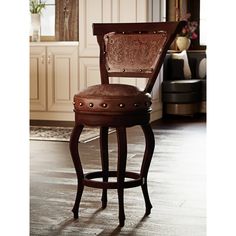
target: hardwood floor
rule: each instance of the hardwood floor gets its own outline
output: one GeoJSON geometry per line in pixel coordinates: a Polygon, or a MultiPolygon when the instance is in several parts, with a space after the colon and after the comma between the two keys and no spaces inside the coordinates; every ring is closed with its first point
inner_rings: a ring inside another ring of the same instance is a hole
{"type": "MultiPolygon", "coordinates": [[[[123,228],[118,228],[118,202],[116,190],[108,190],[108,204],[106,209],[101,210],[101,190],[85,187],[82,198],[78,221],[74,219],[71,211],[74,202],[77,182],[73,164],[69,152],[69,144],[65,142],[30,141],[30,170],[31,174],[30,185],[30,235],[69,235],[130,235],[179,236],[206,236],[206,229],[205,162],[205,137],[206,125],[204,117],[178,119],[169,118],[154,123],[153,127],[155,135],[156,146],[148,177],[148,186],[150,198],[153,206],[151,214],[144,218],[145,209],[143,195],[140,187],[125,190],[125,204],[126,222],[123,228]]],[[[127,169],[131,171],[138,171],[144,150],[143,137],[140,127],[128,128],[128,156],[127,169]]],[[[85,171],[101,169],[98,145],[98,139],[85,144],[80,144],[80,152],[85,171]]],[[[110,134],[109,138],[110,162],[111,169],[116,166],[116,134],[110,134]]]]}

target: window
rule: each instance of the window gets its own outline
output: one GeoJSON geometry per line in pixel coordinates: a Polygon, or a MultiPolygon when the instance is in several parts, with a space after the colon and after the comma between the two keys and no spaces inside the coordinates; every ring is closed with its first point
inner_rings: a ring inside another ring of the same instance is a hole
{"type": "Polygon", "coordinates": [[[200,6],[200,45],[206,45],[206,41],[207,41],[206,37],[207,33],[207,26],[206,28],[207,24],[206,21],[207,11],[206,13],[207,9],[207,6],[206,1],[201,1],[200,6]]]}
{"type": "Polygon", "coordinates": [[[47,1],[40,0],[40,2],[45,2],[46,7],[43,10],[41,16],[41,36],[55,36],[55,0],[45,0],[47,1]]]}

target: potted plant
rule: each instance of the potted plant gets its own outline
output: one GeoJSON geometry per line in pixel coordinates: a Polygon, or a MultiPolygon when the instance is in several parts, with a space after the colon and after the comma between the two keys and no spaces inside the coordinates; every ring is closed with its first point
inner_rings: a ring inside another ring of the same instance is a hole
{"type": "Polygon", "coordinates": [[[176,40],[176,44],[180,51],[187,50],[189,47],[191,43],[191,40],[193,40],[197,38],[198,37],[195,31],[196,31],[197,27],[198,27],[198,23],[195,21],[189,21],[189,19],[191,16],[190,12],[189,14],[188,12],[187,14],[183,16],[180,20],[183,20],[187,22],[187,23],[180,33],[180,35],[179,33],[176,40]]]}
{"type": "Polygon", "coordinates": [[[31,31],[32,41],[36,42],[40,41],[40,15],[42,11],[45,7],[45,3],[37,0],[30,0],[30,4],[31,20],[31,31]]]}
{"type": "Polygon", "coordinates": [[[41,14],[42,9],[46,8],[45,7],[45,3],[40,1],[40,2],[36,0],[30,0],[30,10],[31,14],[41,14]]]}

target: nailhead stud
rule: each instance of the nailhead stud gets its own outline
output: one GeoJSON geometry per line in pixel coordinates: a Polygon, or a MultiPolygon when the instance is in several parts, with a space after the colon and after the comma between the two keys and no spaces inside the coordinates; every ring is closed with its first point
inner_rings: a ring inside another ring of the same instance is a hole
{"type": "Polygon", "coordinates": [[[119,106],[121,108],[123,108],[125,105],[122,103],[120,103],[119,106]]]}
{"type": "Polygon", "coordinates": [[[82,106],[84,104],[81,102],[80,101],[79,106],[82,106]]]}
{"type": "Polygon", "coordinates": [[[93,107],[95,105],[93,103],[89,103],[89,107],[93,107]]]}
{"type": "Polygon", "coordinates": [[[102,107],[106,108],[108,106],[106,105],[108,104],[104,103],[103,102],[102,107]]]}
{"type": "Polygon", "coordinates": [[[135,104],[134,102],[134,106],[137,107],[140,105],[136,103],[135,104]]]}
{"type": "Polygon", "coordinates": [[[149,102],[145,102],[145,106],[151,106],[152,102],[151,101],[149,102]]]}

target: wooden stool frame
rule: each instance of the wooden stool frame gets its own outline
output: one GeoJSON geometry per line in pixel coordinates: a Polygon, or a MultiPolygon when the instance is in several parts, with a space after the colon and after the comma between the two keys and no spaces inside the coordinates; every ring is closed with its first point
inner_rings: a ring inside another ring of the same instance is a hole
{"type": "MultiPolygon", "coordinates": [[[[124,226],[125,219],[124,204],[124,189],[141,186],[145,202],[146,210],[145,215],[150,215],[152,206],[149,197],[147,183],[148,172],[153,154],[155,143],[154,135],[150,123],[151,102],[147,106],[146,110],[129,111],[123,112],[112,111],[108,112],[84,111],[79,110],[79,105],[75,102],[75,125],[71,135],[70,144],[70,151],[75,168],[78,182],[76,200],[73,208],[74,218],[78,218],[79,207],[83,191],[85,186],[102,189],[102,208],[106,208],[107,204],[107,189],[117,189],[119,205],[119,227],[124,226]],[[102,171],[92,172],[84,174],[78,150],[78,141],[84,126],[100,126],[100,150],[102,167],[102,171]],[[141,167],[140,173],[126,172],[127,148],[126,128],[136,125],[141,125],[145,139],[145,150],[141,167]],[[109,171],[108,142],[108,130],[110,126],[116,128],[118,148],[117,171],[109,171]],[[109,182],[109,177],[116,177],[118,182],[109,182]],[[96,178],[102,178],[103,181],[96,181],[96,178]],[[125,177],[132,179],[125,181],[125,177]]],[[[109,84],[109,77],[140,77],[149,78],[143,93],[150,94],[155,82],[165,57],[167,50],[177,34],[185,24],[185,22],[160,22],[158,23],[131,23],[93,24],[93,34],[97,36],[98,43],[100,47],[100,62],[101,84],[109,84]],[[155,62],[154,66],[150,68],[140,69],[141,64],[137,66],[137,70],[132,68],[124,69],[118,65],[110,68],[109,65],[114,65],[108,63],[109,56],[107,52],[106,40],[110,34],[114,35],[115,32],[121,39],[123,34],[128,39],[127,34],[138,35],[142,35],[153,34],[146,37],[148,38],[155,34],[162,34],[164,39],[155,58],[155,62]]]]}

